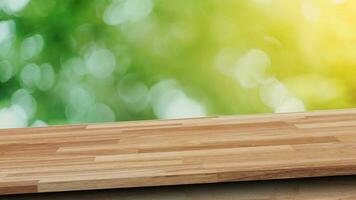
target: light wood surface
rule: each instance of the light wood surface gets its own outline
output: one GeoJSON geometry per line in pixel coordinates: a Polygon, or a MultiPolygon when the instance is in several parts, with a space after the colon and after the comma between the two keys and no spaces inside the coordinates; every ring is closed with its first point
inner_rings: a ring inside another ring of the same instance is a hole
{"type": "Polygon", "coordinates": [[[356,200],[356,177],[352,176],[345,177],[331,177],[319,178],[297,179],[278,180],[266,181],[241,182],[210,184],[192,185],[161,187],[134,188],[103,190],[97,190],[70,192],[48,193],[17,195],[6,196],[0,197],[0,200],[356,200]]]}
{"type": "Polygon", "coordinates": [[[356,110],[341,110],[304,113],[273,114],[245,116],[215,117],[195,119],[132,122],[39,128],[0,130],[0,194],[27,193],[133,187],[207,183],[306,177],[346,175],[356,174],[356,110]]]}

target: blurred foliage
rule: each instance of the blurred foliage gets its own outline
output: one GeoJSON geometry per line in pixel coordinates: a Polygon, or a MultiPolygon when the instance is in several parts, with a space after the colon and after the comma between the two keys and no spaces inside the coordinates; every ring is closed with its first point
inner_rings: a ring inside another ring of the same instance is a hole
{"type": "Polygon", "coordinates": [[[26,115],[24,123],[7,126],[23,126],[47,124],[59,124],[161,118],[168,118],[207,115],[225,115],[270,112],[284,112],[355,107],[356,101],[356,53],[354,46],[356,39],[355,13],[356,3],[350,0],[298,0],[294,1],[276,0],[127,0],[62,0],[24,0],[18,1],[4,0],[0,5],[0,110],[0,119],[16,119],[17,115],[11,106],[18,105],[26,115]]]}

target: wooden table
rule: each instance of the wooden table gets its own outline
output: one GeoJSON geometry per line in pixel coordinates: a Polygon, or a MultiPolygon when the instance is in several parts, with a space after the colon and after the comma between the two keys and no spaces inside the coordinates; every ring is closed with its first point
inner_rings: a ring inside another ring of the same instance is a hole
{"type": "Polygon", "coordinates": [[[262,181],[223,183],[194,185],[172,186],[168,186],[141,188],[131,188],[103,190],[78,191],[74,192],[45,193],[29,194],[4,196],[0,196],[0,200],[356,200],[356,176],[346,176],[344,177],[330,177],[318,178],[296,179],[278,180],[262,181]]]}
{"type": "Polygon", "coordinates": [[[116,188],[226,182],[249,180],[255,180],[344,175],[356,174],[356,110],[341,110],[304,113],[275,114],[229,117],[215,117],[195,119],[132,122],[21,129],[0,130],[0,194],[28,193],[116,188]]]}

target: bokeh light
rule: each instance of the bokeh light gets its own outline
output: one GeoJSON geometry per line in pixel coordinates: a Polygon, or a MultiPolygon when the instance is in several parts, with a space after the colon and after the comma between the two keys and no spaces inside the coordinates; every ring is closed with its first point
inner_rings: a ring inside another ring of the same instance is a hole
{"type": "Polygon", "coordinates": [[[15,26],[13,21],[11,20],[1,20],[0,23],[0,44],[5,42],[13,37],[15,27],[14,29],[14,25],[15,26]]]}
{"type": "Polygon", "coordinates": [[[116,65],[116,61],[115,57],[109,50],[105,49],[95,49],[88,53],[86,57],[86,66],[88,67],[88,71],[95,77],[100,78],[105,78],[111,75],[116,65]]]}
{"type": "Polygon", "coordinates": [[[52,0],[0,0],[0,128],[39,126],[135,120],[175,118],[274,112],[295,112],[328,109],[351,108],[356,106],[356,52],[354,48],[356,39],[356,11],[356,2],[349,0],[297,0],[293,1],[277,0],[215,0],[193,1],[159,0],[119,0],[97,1],[72,0],[68,1],[52,0]]]}
{"type": "Polygon", "coordinates": [[[206,115],[206,112],[203,106],[196,101],[190,98],[180,89],[178,84],[173,80],[163,80],[152,87],[150,93],[151,93],[153,110],[157,117],[164,119],[170,119],[190,117],[201,117],[206,115]]]}
{"type": "Polygon", "coordinates": [[[4,83],[6,82],[12,77],[13,73],[13,69],[12,65],[9,61],[5,60],[1,60],[3,61],[0,61],[0,82],[4,83]]]}
{"type": "Polygon", "coordinates": [[[36,56],[40,53],[42,49],[44,44],[43,39],[41,35],[36,34],[36,35],[26,38],[21,44],[20,50],[21,58],[24,60],[28,60],[36,56]]]}
{"type": "Polygon", "coordinates": [[[105,10],[103,18],[105,22],[109,25],[119,25],[126,22],[134,22],[142,19],[146,17],[150,14],[153,5],[151,0],[114,0],[105,10]]]}
{"type": "Polygon", "coordinates": [[[9,14],[15,14],[25,8],[25,7],[29,2],[29,0],[2,0],[0,3],[0,8],[2,9],[9,14]]]}
{"type": "Polygon", "coordinates": [[[15,105],[8,108],[2,108],[0,111],[0,128],[22,128],[27,127],[28,123],[28,119],[26,114],[25,111],[19,106],[15,105]]]}

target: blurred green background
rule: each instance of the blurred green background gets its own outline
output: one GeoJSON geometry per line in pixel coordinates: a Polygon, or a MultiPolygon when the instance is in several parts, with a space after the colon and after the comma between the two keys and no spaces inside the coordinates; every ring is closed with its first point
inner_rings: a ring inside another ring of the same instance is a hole
{"type": "Polygon", "coordinates": [[[165,118],[176,118],[215,115],[229,115],[253,113],[291,112],[355,107],[356,103],[356,25],[356,1],[347,0],[133,0],[0,0],[0,128],[37,126],[165,118]]]}

